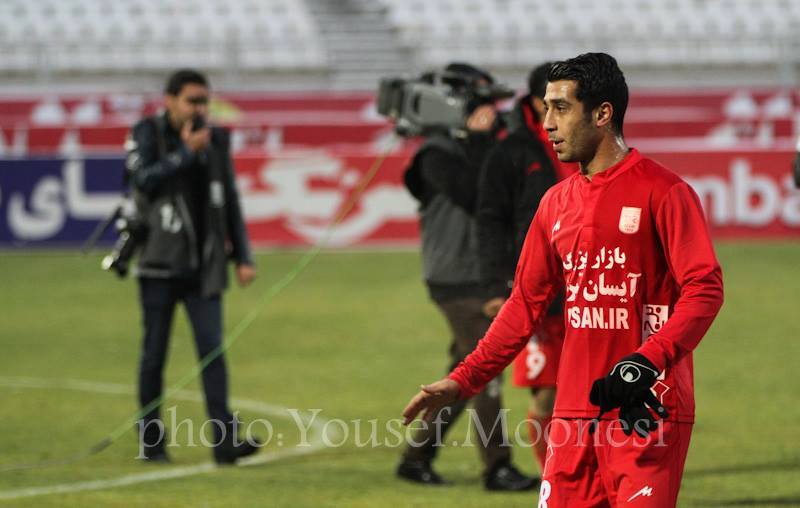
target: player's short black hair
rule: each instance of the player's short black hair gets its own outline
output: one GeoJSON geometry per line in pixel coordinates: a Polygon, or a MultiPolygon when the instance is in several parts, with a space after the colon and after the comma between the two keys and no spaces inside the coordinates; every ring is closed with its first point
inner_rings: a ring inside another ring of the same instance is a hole
{"type": "Polygon", "coordinates": [[[168,79],[165,86],[165,94],[176,96],[179,95],[184,86],[188,84],[197,84],[209,88],[208,81],[205,75],[200,72],[193,69],[181,69],[174,72],[168,79]]]}
{"type": "Polygon", "coordinates": [[[546,62],[539,65],[531,71],[528,77],[528,93],[533,96],[543,99],[545,94],[546,87],[548,79],[548,74],[553,63],[551,62],[546,62]]]}
{"type": "Polygon", "coordinates": [[[628,88],[623,74],[614,58],[606,53],[585,53],[576,57],[554,63],[551,67],[547,77],[548,81],[570,80],[577,82],[576,96],[578,100],[583,103],[587,113],[604,102],[609,102],[613,107],[612,125],[618,133],[622,135],[624,117],[628,103],[628,88]]]}

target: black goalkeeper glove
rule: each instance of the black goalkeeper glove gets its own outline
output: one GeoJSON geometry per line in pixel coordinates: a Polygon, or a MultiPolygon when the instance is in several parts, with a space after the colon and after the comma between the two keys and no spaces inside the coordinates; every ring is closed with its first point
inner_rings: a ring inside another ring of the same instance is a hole
{"type": "Polygon", "coordinates": [[[650,389],[654,383],[659,373],[655,366],[644,356],[636,352],[620,360],[605,377],[595,380],[590,391],[590,400],[592,404],[599,406],[599,415],[591,422],[589,430],[592,434],[603,414],[616,408],[620,408],[620,420],[624,421],[623,430],[629,436],[634,429],[641,435],[645,435],[651,430],[655,429],[656,423],[648,407],[654,410],[659,418],[665,418],[669,415],[664,407],[650,389]]]}

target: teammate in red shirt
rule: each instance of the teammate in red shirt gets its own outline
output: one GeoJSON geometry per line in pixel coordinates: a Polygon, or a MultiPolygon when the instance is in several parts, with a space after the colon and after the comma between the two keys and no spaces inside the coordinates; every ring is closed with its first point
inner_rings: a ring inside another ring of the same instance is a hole
{"type": "Polygon", "coordinates": [[[578,161],[581,172],[557,184],[545,195],[530,227],[517,269],[512,294],[475,351],[446,378],[426,386],[410,402],[402,414],[408,423],[422,410],[429,418],[444,404],[472,395],[513,360],[541,321],[554,294],[566,288],[565,317],[566,333],[557,380],[558,386],[547,459],[539,499],[539,507],[675,506],[694,419],[692,352],[710,326],[723,301],[722,277],[698,197],[685,181],[625,144],[622,126],[629,93],[623,75],[612,56],[592,52],[555,64],[548,75],[545,126],[560,161],[578,161]]]}

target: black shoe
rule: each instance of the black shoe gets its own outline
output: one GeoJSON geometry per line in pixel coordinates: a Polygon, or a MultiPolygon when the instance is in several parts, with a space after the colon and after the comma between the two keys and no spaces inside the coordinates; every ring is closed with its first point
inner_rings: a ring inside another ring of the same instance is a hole
{"type": "Polygon", "coordinates": [[[137,458],[151,463],[169,463],[170,459],[166,452],[165,447],[167,440],[167,434],[163,424],[160,420],[150,420],[149,422],[139,421],[137,428],[139,436],[139,453],[137,458]]]}
{"type": "Polygon", "coordinates": [[[484,479],[484,484],[486,489],[492,491],[526,491],[531,490],[539,486],[541,481],[539,477],[531,477],[524,475],[510,463],[502,463],[493,467],[486,475],[484,479]]]}
{"type": "Polygon", "coordinates": [[[148,463],[161,464],[166,464],[171,462],[171,459],[163,448],[157,450],[151,450],[145,451],[141,460],[143,460],[148,463]]]}
{"type": "Polygon", "coordinates": [[[421,460],[411,460],[405,459],[397,466],[396,475],[399,477],[412,482],[429,485],[445,485],[449,483],[445,480],[433,470],[429,461],[421,460]]]}
{"type": "Polygon", "coordinates": [[[237,460],[254,454],[260,449],[261,442],[257,439],[253,439],[250,441],[244,440],[240,440],[235,444],[227,440],[213,448],[213,454],[215,462],[219,465],[230,465],[235,464],[237,460]]]}
{"type": "Polygon", "coordinates": [[[229,465],[234,464],[240,459],[255,454],[261,446],[262,442],[256,438],[251,437],[247,440],[238,438],[238,431],[240,424],[238,420],[231,423],[226,423],[223,428],[215,424],[213,435],[216,443],[213,449],[213,455],[215,462],[219,465],[229,465]]]}
{"type": "Polygon", "coordinates": [[[236,445],[226,444],[214,447],[213,453],[215,462],[219,465],[228,465],[235,464],[237,460],[254,454],[260,449],[261,442],[257,440],[253,443],[243,441],[236,445]]]}

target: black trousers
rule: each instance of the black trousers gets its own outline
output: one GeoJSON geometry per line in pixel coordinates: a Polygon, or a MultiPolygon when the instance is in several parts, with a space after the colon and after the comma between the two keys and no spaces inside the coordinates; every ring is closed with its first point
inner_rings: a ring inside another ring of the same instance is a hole
{"type": "MultiPolygon", "coordinates": [[[[490,382],[481,392],[471,399],[474,408],[475,426],[480,425],[484,433],[482,436],[476,432],[475,439],[486,473],[500,463],[510,462],[511,456],[511,448],[507,438],[504,419],[502,415],[501,378],[499,377],[490,382]]],[[[491,323],[490,319],[485,316],[482,309],[484,300],[477,298],[461,298],[436,303],[448,322],[452,335],[450,351],[451,362],[448,368],[448,372],[454,368],[473,351],[491,323]]],[[[416,432],[404,453],[404,459],[432,461],[440,448],[449,444],[444,438],[449,430],[466,408],[467,400],[460,400],[450,405],[443,407],[431,425],[416,432]]]]}
{"type": "MultiPolygon", "coordinates": [[[[192,328],[198,357],[203,358],[220,345],[222,340],[222,303],[221,296],[204,297],[201,292],[199,282],[188,279],[169,279],[139,278],[139,284],[144,334],[142,352],[139,365],[139,401],[142,408],[162,394],[163,386],[163,375],[174,312],[178,302],[183,302],[192,328]]],[[[202,379],[209,418],[228,423],[233,418],[228,408],[228,381],[224,358],[220,354],[202,371],[202,379]]],[[[143,417],[144,423],[160,418],[160,411],[157,407],[143,417]]]]}

